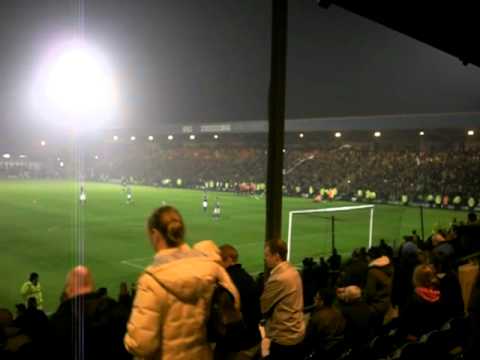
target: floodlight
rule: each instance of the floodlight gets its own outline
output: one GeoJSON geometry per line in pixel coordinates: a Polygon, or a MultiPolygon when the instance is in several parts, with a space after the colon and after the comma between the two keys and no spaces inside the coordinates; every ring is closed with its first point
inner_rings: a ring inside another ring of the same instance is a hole
{"type": "Polygon", "coordinates": [[[470,136],[473,136],[474,134],[474,130],[468,130],[467,134],[470,136]]]}
{"type": "Polygon", "coordinates": [[[64,162],[60,162],[59,165],[60,167],[64,167],[64,162]]]}
{"type": "Polygon", "coordinates": [[[419,134],[420,136],[424,136],[425,135],[424,131],[420,131],[419,134]]]}
{"type": "Polygon", "coordinates": [[[374,136],[377,137],[381,137],[381,132],[380,131],[376,131],[375,133],[374,131],[374,136]]]}
{"type": "Polygon", "coordinates": [[[136,137],[135,136],[131,136],[130,139],[131,141],[135,141],[136,139],[136,137]]]}
{"type": "Polygon", "coordinates": [[[23,154],[20,154],[19,157],[20,158],[22,159],[27,158],[27,155],[23,154]]]}
{"type": "Polygon", "coordinates": [[[155,140],[154,139],[154,137],[150,135],[149,137],[148,135],[148,140],[151,141],[155,140]]]}
{"type": "Polygon", "coordinates": [[[118,106],[117,91],[110,64],[102,53],[82,40],[71,40],[51,49],[40,65],[34,81],[32,92],[32,98],[35,113],[45,120],[53,121],[56,125],[63,125],[76,130],[85,130],[99,128],[106,122],[111,121],[115,115],[118,106]]]}
{"type": "Polygon", "coordinates": [[[113,141],[118,141],[119,137],[116,135],[113,136],[113,141]]]}
{"type": "Polygon", "coordinates": [[[11,157],[12,156],[8,153],[6,153],[1,156],[6,159],[10,159],[11,157]]]}
{"type": "Polygon", "coordinates": [[[95,160],[98,160],[99,158],[98,154],[97,156],[96,154],[94,157],[95,160]]]}
{"type": "Polygon", "coordinates": [[[41,146],[44,147],[46,146],[46,141],[42,140],[40,143],[41,146]]]}
{"type": "Polygon", "coordinates": [[[284,152],[282,153],[286,153],[286,149],[281,150],[284,152]]]}
{"type": "Polygon", "coordinates": [[[300,133],[299,136],[299,138],[303,139],[304,138],[304,134],[302,133],[300,133]]]}
{"type": "Polygon", "coordinates": [[[195,140],[195,138],[196,138],[194,134],[191,134],[189,137],[190,140],[195,140]]]}
{"type": "Polygon", "coordinates": [[[170,141],[174,139],[173,135],[168,135],[168,140],[170,140],[170,141]]]}
{"type": "Polygon", "coordinates": [[[216,134],[215,133],[213,137],[215,138],[213,139],[217,139],[220,137],[216,134]]]}
{"type": "Polygon", "coordinates": [[[341,138],[342,137],[342,133],[340,132],[335,132],[334,136],[337,138],[341,138]]]}

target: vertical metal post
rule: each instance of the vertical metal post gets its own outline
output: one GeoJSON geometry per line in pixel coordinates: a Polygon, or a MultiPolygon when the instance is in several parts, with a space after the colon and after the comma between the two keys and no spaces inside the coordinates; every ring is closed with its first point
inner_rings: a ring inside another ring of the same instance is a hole
{"type": "Polygon", "coordinates": [[[332,233],[331,237],[332,243],[332,252],[333,254],[333,249],[335,249],[335,216],[332,216],[331,219],[331,225],[332,233]]]}
{"type": "Polygon", "coordinates": [[[425,238],[424,229],[424,211],[423,206],[420,206],[420,212],[421,228],[421,232],[422,242],[425,238]]]}
{"type": "Polygon", "coordinates": [[[285,118],[286,67],[287,31],[287,0],[272,0],[272,33],[271,56],[271,76],[269,92],[268,160],[267,171],[266,208],[266,232],[265,243],[281,239],[282,210],[283,156],[285,118]]]}

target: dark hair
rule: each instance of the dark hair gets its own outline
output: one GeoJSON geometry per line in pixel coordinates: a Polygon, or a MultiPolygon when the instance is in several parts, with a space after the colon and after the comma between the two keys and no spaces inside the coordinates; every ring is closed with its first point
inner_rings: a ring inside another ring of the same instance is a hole
{"type": "Polygon", "coordinates": [[[236,249],[236,248],[229,244],[225,244],[221,246],[220,246],[219,250],[220,249],[222,260],[226,260],[227,258],[231,258],[233,262],[237,263],[239,257],[238,252],[236,249]]]}
{"type": "Polygon", "coordinates": [[[323,302],[326,307],[330,307],[332,306],[335,299],[335,293],[333,289],[329,288],[320,288],[318,291],[318,295],[319,295],[323,302]]]}
{"type": "Polygon", "coordinates": [[[267,243],[267,245],[272,255],[278,254],[280,258],[284,261],[286,260],[288,250],[285,242],[281,240],[277,240],[275,241],[271,241],[267,243]]]}
{"type": "Polygon", "coordinates": [[[29,280],[32,281],[35,279],[38,279],[39,277],[38,273],[34,272],[30,274],[29,280]]]}
{"type": "Polygon", "coordinates": [[[180,245],[184,242],[185,230],[183,219],[178,210],[171,206],[163,206],[153,211],[148,220],[148,226],[149,230],[157,230],[165,239],[169,247],[176,247],[180,245]]]}
{"type": "Polygon", "coordinates": [[[468,216],[468,220],[471,222],[476,222],[477,220],[477,216],[475,212],[471,212],[466,216],[468,216]]]}
{"type": "Polygon", "coordinates": [[[368,256],[372,259],[376,259],[382,256],[383,255],[381,249],[379,247],[373,246],[368,251],[368,256]]]}
{"type": "Polygon", "coordinates": [[[97,290],[97,295],[100,297],[104,297],[108,295],[108,291],[106,287],[102,287],[97,290]]]}

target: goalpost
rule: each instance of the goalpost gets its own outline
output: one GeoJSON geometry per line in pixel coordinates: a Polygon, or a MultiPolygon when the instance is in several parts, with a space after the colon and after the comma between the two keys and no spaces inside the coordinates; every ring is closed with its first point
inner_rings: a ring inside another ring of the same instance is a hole
{"type": "MultiPolygon", "coordinates": [[[[319,209],[297,210],[289,212],[288,232],[287,245],[288,249],[287,256],[287,260],[290,261],[291,250],[292,236],[293,221],[294,215],[304,214],[319,213],[332,213],[350,211],[366,209],[370,209],[369,214],[369,228],[368,245],[369,249],[372,245],[373,235],[373,225],[374,205],[360,205],[356,206],[350,206],[338,207],[319,209]]],[[[332,220],[332,227],[334,223],[332,220]]]]}

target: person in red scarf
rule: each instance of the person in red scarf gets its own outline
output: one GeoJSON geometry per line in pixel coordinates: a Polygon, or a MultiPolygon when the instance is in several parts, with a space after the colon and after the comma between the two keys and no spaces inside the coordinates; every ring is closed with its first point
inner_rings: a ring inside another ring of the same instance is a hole
{"type": "Polygon", "coordinates": [[[434,269],[431,265],[418,265],[414,271],[413,278],[414,291],[407,304],[400,314],[398,334],[410,341],[417,341],[422,335],[439,328],[448,320],[446,314],[443,303],[440,300],[441,294],[439,288],[439,282],[434,269]]]}

